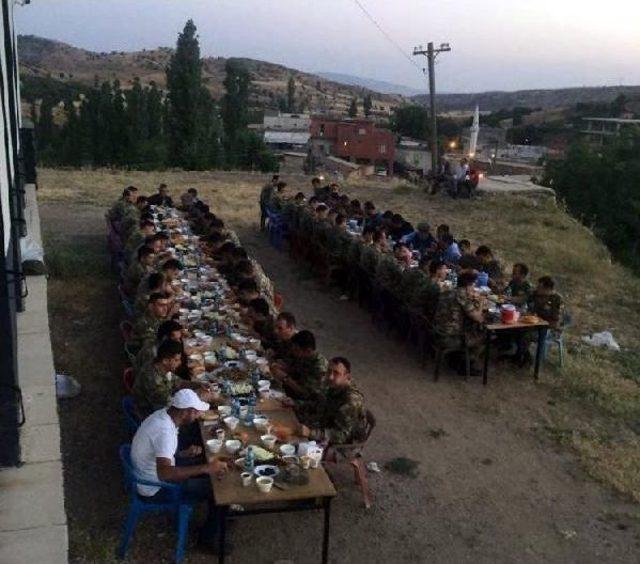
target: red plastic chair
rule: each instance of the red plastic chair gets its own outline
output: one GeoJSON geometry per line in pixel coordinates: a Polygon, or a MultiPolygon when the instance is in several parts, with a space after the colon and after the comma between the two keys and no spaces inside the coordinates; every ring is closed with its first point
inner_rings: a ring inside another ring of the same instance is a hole
{"type": "Polygon", "coordinates": [[[133,395],[133,388],[135,377],[134,371],[132,367],[126,367],[123,372],[123,385],[128,395],[133,395]]]}

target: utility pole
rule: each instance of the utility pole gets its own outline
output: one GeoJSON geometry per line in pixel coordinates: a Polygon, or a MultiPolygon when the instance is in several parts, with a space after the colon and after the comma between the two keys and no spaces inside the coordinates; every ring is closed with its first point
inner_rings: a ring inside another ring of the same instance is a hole
{"type": "Polygon", "coordinates": [[[414,48],[413,55],[426,55],[428,62],[429,90],[430,94],[430,109],[431,129],[432,173],[436,172],[438,161],[438,149],[437,126],[435,77],[435,60],[438,54],[442,52],[449,52],[451,49],[448,43],[442,43],[439,48],[434,48],[433,42],[429,42],[425,51],[422,46],[414,48]]]}

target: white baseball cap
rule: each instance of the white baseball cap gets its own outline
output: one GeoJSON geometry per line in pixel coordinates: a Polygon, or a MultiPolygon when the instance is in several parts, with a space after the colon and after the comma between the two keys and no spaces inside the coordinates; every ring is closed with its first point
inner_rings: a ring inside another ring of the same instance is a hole
{"type": "Polygon", "coordinates": [[[192,408],[201,411],[208,411],[210,407],[209,404],[201,400],[194,390],[190,389],[181,389],[173,395],[171,402],[171,406],[180,409],[187,409],[192,408]]]}

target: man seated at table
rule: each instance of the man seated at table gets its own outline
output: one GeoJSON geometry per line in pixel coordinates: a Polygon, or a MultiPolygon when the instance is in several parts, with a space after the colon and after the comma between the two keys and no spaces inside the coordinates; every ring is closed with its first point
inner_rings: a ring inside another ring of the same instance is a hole
{"type": "Polygon", "coordinates": [[[381,226],[382,221],[381,216],[377,211],[375,205],[370,201],[366,201],[364,204],[364,227],[371,227],[375,229],[381,226]]]}
{"type": "Polygon", "coordinates": [[[504,278],[503,269],[500,263],[495,259],[491,250],[487,245],[480,245],[476,251],[476,255],[481,262],[481,270],[489,275],[489,286],[491,290],[497,293],[501,292],[504,286],[504,278]]]}
{"type": "MultiPolygon", "coordinates": [[[[216,551],[217,516],[211,488],[211,476],[222,477],[227,469],[227,462],[217,458],[210,463],[194,465],[176,465],[176,458],[189,458],[202,453],[202,447],[191,447],[183,451],[178,451],[178,429],[193,425],[209,408],[209,404],[200,400],[192,390],[185,389],[177,392],[172,398],[169,407],[164,405],[143,421],[133,438],[131,446],[131,462],[138,476],[142,479],[155,482],[161,481],[180,484],[185,499],[208,502],[208,515],[199,535],[199,541],[203,548],[216,551]]],[[[172,499],[170,491],[153,486],[137,485],[138,493],[144,500],[153,503],[169,503],[172,499]]]]}
{"type": "Polygon", "coordinates": [[[527,278],[529,273],[528,266],[520,262],[513,265],[512,273],[512,277],[505,290],[505,294],[511,303],[518,305],[527,303],[531,294],[533,289],[532,285],[527,278]]]}
{"type": "Polygon", "coordinates": [[[187,388],[197,390],[202,399],[208,402],[212,401],[212,396],[205,384],[198,382],[193,382],[180,378],[176,373],[183,361],[183,344],[166,339],[158,345],[156,354],[152,361],[141,366],[139,372],[135,374],[135,380],[133,388],[133,394],[137,411],[142,419],[154,411],[168,405],[172,394],[180,389],[187,388]]]}
{"type": "Polygon", "coordinates": [[[456,265],[461,257],[461,253],[459,248],[453,237],[450,233],[446,233],[448,234],[444,234],[441,240],[442,242],[443,251],[442,258],[444,262],[450,265],[456,265]]]}
{"type": "Polygon", "coordinates": [[[564,320],[565,308],[563,298],[555,290],[555,281],[549,276],[539,277],[537,286],[530,296],[528,303],[530,312],[536,315],[548,323],[552,329],[557,330],[561,329],[564,320]]]}
{"type": "Polygon", "coordinates": [[[389,235],[396,241],[400,241],[402,238],[411,234],[414,232],[413,226],[409,222],[404,219],[402,215],[398,214],[393,214],[391,218],[389,229],[389,235]]]}
{"type": "Polygon", "coordinates": [[[147,308],[151,294],[156,293],[160,293],[169,295],[173,295],[173,290],[167,282],[163,274],[159,272],[153,272],[142,280],[137,289],[133,310],[135,319],[143,316],[147,308]]]}
{"type": "Polygon", "coordinates": [[[194,188],[190,188],[180,196],[181,204],[183,210],[188,211],[198,202],[198,191],[194,188]]]}
{"type": "Polygon", "coordinates": [[[328,364],[326,358],[316,351],[316,342],[313,333],[307,330],[301,330],[291,338],[291,358],[284,369],[277,366],[272,367],[272,374],[275,379],[281,382],[288,395],[295,399],[309,399],[319,393],[324,375],[328,364]]]}
{"type": "Polygon", "coordinates": [[[167,207],[173,207],[173,203],[172,199],[168,194],[168,189],[167,184],[161,183],[158,188],[158,192],[148,198],[148,204],[151,205],[167,207]]]}
{"type": "Polygon", "coordinates": [[[129,265],[124,278],[124,289],[129,295],[134,296],[141,281],[145,277],[153,271],[153,265],[155,258],[155,254],[153,249],[145,245],[138,249],[136,260],[129,265]]]}
{"type": "Polygon", "coordinates": [[[295,433],[302,437],[318,441],[324,444],[332,445],[348,444],[360,442],[365,439],[367,421],[363,395],[357,388],[351,377],[351,365],[348,359],[341,357],[333,357],[329,363],[321,393],[315,401],[297,403],[296,412],[302,423],[295,433]]]}
{"type": "Polygon", "coordinates": [[[401,241],[409,245],[409,249],[416,250],[422,255],[435,251],[437,244],[435,239],[430,231],[430,225],[425,222],[418,223],[418,225],[416,230],[402,237],[401,241]]]}
{"type": "Polygon", "coordinates": [[[459,348],[459,354],[450,355],[449,359],[452,366],[461,374],[465,373],[464,359],[461,354],[464,344],[468,348],[471,359],[471,373],[475,375],[480,373],[476,365],[481,354],[484,337],[482,325],[484,321],[482,301],[475,291],[476,274],[468,272],[462,272],[458,279],[458,289],[454,292],[445,292],[440,294],[435,310],[434,325],[438,341],[442,347],[454,350],[459,348]]]}
{"type": "Polygon", "coordinates": [[[170,298],[167,294],[157,292],[151,294],[148,301],[147,307],[142,315],[134,322],[131,339],[129,343],[132,350],[136,352],[149,340],[154,341],[158,328],[163,321],[167,320],[170,316],[172,304],[170,298]]]}
{"type": "Polygon", "coordinates": [[[134,205],[126,207],[122,216],[121,229],[123,240],[127,241],[137,229],[140,222],[144,219],[152,219],[151,214],[147,211],[148,203],[148,197],[141,195],[137,197],[134,205]]]}
{"type": "Polygon", "coordinates": [[[267,349],[270,354],[271,359],[284,368],[291,357],[291,340],[297,332],[296,321],[295,316],[289,312],[282,312],[277,315],[275,322],[275,339],[267,349]]]}
{"type": "Polygon", "coordinates": [[[247,318],[252,330],[255,332],[262,342],[262,347],[265,349],[269,348],[270,344],[276,339],[274,321],[271,315],[268,302],[263,298],[257,298],[250,301],[247,310],[247,318]]]}
{"type": "Polygon", "coordinates": [[[147,238],[155,234],[156,230],[153,221],[146,219],[140,221],[137,228],[131,234],[127,239],[124,250],[126,256],[131,256],[133,252],[143,244],[144,244],[147,238]]]}
{"type": "Polygon", "coordinates": [[[461,255],[458,261],[457,266],[459,271],[473,271],[478,272],[482,270],[482,263],[476,254],[472,250],[471,244],[469,240],[463,239],[458,242],[458,245],[461,255]]]}
{"type": "MultiPolygon", "coordinates": [[[[158,329],[155,341],[147,341],[137,354],[132,365],[136,374],[149,364],[153,362],[157,354],[158,346],[165,341],[170,340],[177,343],[182,347],[181,364],[175,372],[178,376],[184,379],[190,379],[190,373],[187,361],[187,352],[184,345],[184,330],[182,326],[178,321],[172,320],[162,322],[158,329]]],[[[195,348],[193,352],[199,352],[195,348]]]]}
{"type": "Polygon", "coordinates": [[[395,259],[399,266],[403,269],[409,268],[411,266],[412,258],[412,254],[406,243],[399,242],[394,245],[393,250],[393,254],[395,259]]]}

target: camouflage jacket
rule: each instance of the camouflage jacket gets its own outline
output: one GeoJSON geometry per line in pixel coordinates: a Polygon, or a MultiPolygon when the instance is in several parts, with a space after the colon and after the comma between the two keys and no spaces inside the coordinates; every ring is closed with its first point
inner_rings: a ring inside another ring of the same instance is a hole
{"type": "MultiPolygon", "coordinates": [[[[288,365],[288,375],[296,384],[302,388],[302,396],[294,399],[304,399],[315,396],[320,392],[322,385],[328,366],[328,362],[326,358],[317,352],[311,356],[302,358],[296,357],[292,357],[288,365]]],[[[293,396],[297,395],[294,392],[293,396]]]]}
{"type": "Polygon", "coordinates": [[[367,421],[363,395],[353,383],[343,387],[325,387],[321,396],[314,406],[312,402],[306,402],[299,407],[298,412],[301,419],[307,426],[311,427],[311,438],[317,440],[327,440],[332,444],[349,444],[363,441],[365,438],[367,421]]]}
{"type": "Polygon", "coordinates": [[[380,259],[380,254],[376,248],[372,245],[366,245],[361,247],[360,262],[360,267],[372,276],[375,275],[378,263],[380,259]]]}
{"type": "Polygon", "coordinates": [[[133,326],[132,337],[130,343],[131,347],[139,350],[149,342],[155,343],[157,336],[158,329],[164,320],[153,316],[147,310],[134,322],[133,326]]]}
{"type": "Polygon", "coordinates": [[[381,253],[376,267],[375,274],[378,283],[383,287],[397,294],[399,293],[400,288],[403,276],[403,270],[395,258],[392,253],[381,253]]]}
{"type": "Polygon", "coordinates": [[[136,407],[140,416],[145,417],[154,411],[167,406],[172,394],[175,390],[180,379],[174,373],[164,373],[155,363],[149,363],[139,369],[141,370],[136,374],[133,392],[136,407]]]}
{"type": "Polygon", "coordinates": [[[143,278],[151,272],[151,268],[143,266],[138,260],[132,262],[127,270],[125,277],[125,287],[131,294],[135,294],[143,278]]]}
{"type": "Polygon", "coordinates": [[[561,328],[563,321],[565,310],[564,302],[562,298],[558,293],[544,294],[540,294],[537,292],[533,292],[529,301],[529,307],[530,311],[549,323],[554,328],[561,328]]]}
{"type": "Polygon", "coordinates": [[[511,280],[507,286],[505,292],[510,294],[514,298],[521,302],[525,303],[528,301],[533,290],[531,283],[527,280],[525,280],[518,282],[511,280]]]}

